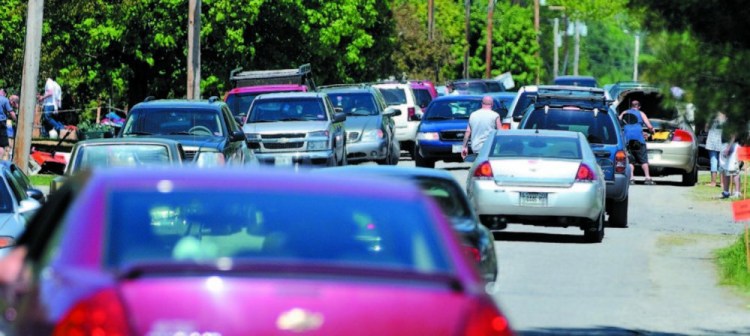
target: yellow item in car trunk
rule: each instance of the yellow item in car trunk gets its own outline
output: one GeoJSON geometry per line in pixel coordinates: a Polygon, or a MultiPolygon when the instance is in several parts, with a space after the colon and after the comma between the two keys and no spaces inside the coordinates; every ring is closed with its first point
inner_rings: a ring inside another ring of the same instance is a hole
{"type": "Polygon", "coordinates": [[[664,141],[668,139],[671,132],[669,131],[657,131],[652,135],[652,139],[655,140],[659,140],[664,141]]]}

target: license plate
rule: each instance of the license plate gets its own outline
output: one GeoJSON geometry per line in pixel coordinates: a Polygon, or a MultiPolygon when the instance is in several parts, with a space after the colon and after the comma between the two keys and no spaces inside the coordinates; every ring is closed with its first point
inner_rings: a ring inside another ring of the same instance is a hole
{"type": "Polygon", "coordinates": [[[520,201],[519,199],[520,206],[547,207],[547,193],[531,192],[521,192],[520,195],[520,201]]]}
{"type": "Polygon", "coordinates": [[[452,145],[452,153],[461,153],[463,148],[463,146],[459,144],[460,145],[452,145]]]}
{"type": "Polygon", "coordinates": [[[292,157],[280,156],[282,157],[276,157],[275,161],[275,165],[278,166],[291,166],[292,164],[292,157]]]}

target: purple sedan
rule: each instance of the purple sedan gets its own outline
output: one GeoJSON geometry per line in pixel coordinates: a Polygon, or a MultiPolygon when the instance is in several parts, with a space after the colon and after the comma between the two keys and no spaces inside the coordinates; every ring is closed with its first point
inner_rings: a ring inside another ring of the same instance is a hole
{"type": "Polygon", "coordinates": [[[512,335],[509,323],[484,288],[484,284],[437,205],[414,186],[371,179],[259,170],[159,170],[139,171],[114,169],[97,171],[75,177],[54,195],[41,211],[49,215],[36,217],[18,244],[28,251],[25,264],[30,268],[12,288],[22,289],[4,315],[14,317],[15,330],[24,335],[266,335],[297,333],[327,335],[512,335]]]}

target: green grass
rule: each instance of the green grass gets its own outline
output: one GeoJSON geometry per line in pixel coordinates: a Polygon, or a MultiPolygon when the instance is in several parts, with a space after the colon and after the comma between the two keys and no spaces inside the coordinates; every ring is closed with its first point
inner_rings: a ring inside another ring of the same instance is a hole
{"type": "Polygon", "coordinates": [[[716,255],[720,273],[720,283],[736,287],[745,293],[750,294],[750,272],[748,269],[744,236],[740,235],[734,243],[724,248],[716,250],[716,255]]]}
{"type": "Polygon", "coordinates": [[[35,175],[30,175],[29,177],[33,186],[40,186],[49,187],[52,181],[57,175],[45,174],[37,174],[35,175]]]}
{"type": "MultiPolygon", "coordinates": [[[[700,201],[716,201],[729,202],[748,198],[744,194],[744,186],[741,187],[741,191],[743,191],[743,197],[738,199],[734,198],[730,199],[721,199],[720,195],[722,191],[722,188],[711,185],[707,185],[710,181],[710,173],[700,173],[699,176],[698,184],[692,188],[692,196],[696,199],[700,201]]],[[[743,174],[741,183],[745,183],[745,178],[743,174]]],[[[750,189],[750,185],[748,185],[748,189],[750,189]]]]}
{"type": "MultiPolygon", "coordinates": [[[[734,243],[728,246],[715,251],[716,261],[720,275],[720,283],[735,287],[745,293],[750,294],[750,272],[747,266],[744,238],[744,233],[739,235],[734,243]]],[[[744,194],[744,184],[742,187],[743,197],[739,199],[721,199],[720,196],[722,189],[712,185],[707,185],[710,180],[710,175],[707,173],[700,173],[698,184],[692,189],[694,198],[700,201],[715,202],[731,202],[748,198],[744,194]]],[[[746,183],[744,173],[742,179],[742,184],[746,183]]]]}

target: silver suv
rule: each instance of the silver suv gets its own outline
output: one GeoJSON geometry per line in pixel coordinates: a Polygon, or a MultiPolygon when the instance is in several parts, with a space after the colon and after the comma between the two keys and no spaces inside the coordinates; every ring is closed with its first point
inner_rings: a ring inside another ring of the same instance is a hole
{"type": "Polygon", "coordinates": [[[248,147],[254,151],[261,164],[270,164],[278,166],[334,166],[346,164],[345,133],[344,122],[346,118],[345,113],[336,111],[325,93],[312,92],[308,93],[281,93],[260,95],[253,101],[243,128],[247,138],[248,147]]]}
{"type": "Polygon", "coordinates": [[[378,84],[374,85],[383,95],[387,104],[401,111],[401,115],[394,117],[395,127],[395,138],[399,141],[401,150],[407,150],[410,155],[412,155],[416,138],[417,130],[423,112],[417,103],[416,98],[409,83],[388,83],[386,84],[378,84]]]}

